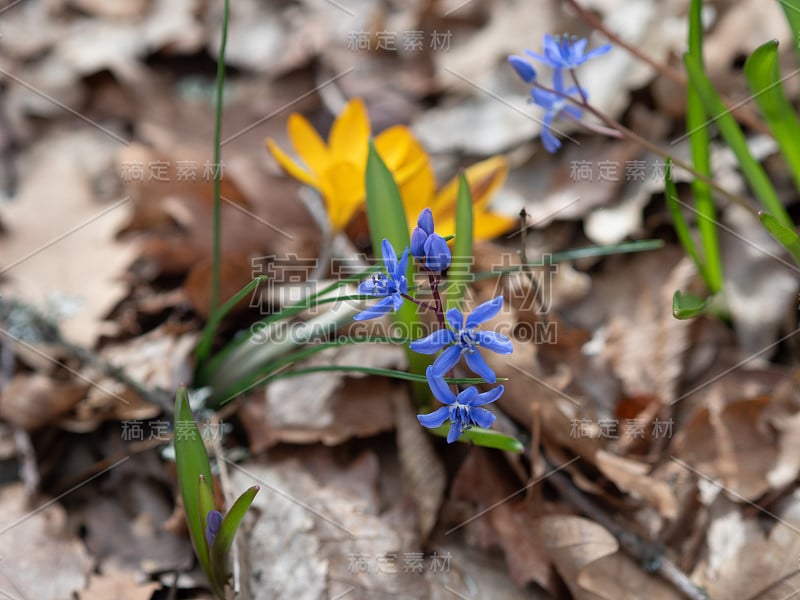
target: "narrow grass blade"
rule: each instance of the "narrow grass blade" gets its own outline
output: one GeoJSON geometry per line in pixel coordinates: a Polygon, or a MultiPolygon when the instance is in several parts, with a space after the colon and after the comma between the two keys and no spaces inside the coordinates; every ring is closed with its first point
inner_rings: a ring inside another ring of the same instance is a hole
{"type": "Polygon", "coordinates": [[[691,293],[683,293],[677,290],[673,297],[673,316],[678,319],[682,320],[691,319],[706,313],[708,309],[708,301],[701,297],[691,293]]]}
{"type": "Polygon", "coordinates": [[[665,193],[667,205],[673,220],[673,224],[677,235],[681,244],[686,252],[695,264],[698,270],[709,288],[711,287],[706,268],[698,253],[687,222],[684,217],[678,197],[677,190],[671,175],[671,162],[668,158],[666,165],[665,172],[665,193]]]}
{"type": "Polygon", "coordinates": [[[174,410],[174,442],[178,480],[191,539],[197,556],[205,571],[209,573],[209,562],[205,541],[205,519],[201,518],[198,486],[201,476],[208,482],[212,481],[210,467],[204,443],[198,429],[189,405],[188,394],[185,386],[181,386],[177,391],[174,410]]]}
{"type": "MultiPolygon", "coordinates": [[[[477,427],[473,427],[464,431],[458,440],[460,442],[473,444],[477,446],[492,448],[515,453],[519,453],[523,452],[524,448],[523,444],[514,438],[496,431],[477,427]]],[[[434,434],[440,437],[446,438],[451,425],[447,423],[439,427],[429,430],[434,434]]]]}
{"type": "Polygon", "coordinates": [[[785,227],[780,223],[770,214],[763,211],[759,213],[759,219],[762,224],[772,236],[790,252],[795,262],[800,266],[800,238],[794,229],[790,229],[785,227]]]}
{"type": "MultiPolygon", "coordinates": [[[[373,367],[366,367],[355,365],[324,365],[320,366],[296,369],[282,372],[273,379],[278,379],[298,376],[310,373],[321,372],[350,372],[381,376],[415,382],[426,383],[427,379],[422,375],[397,370],[373,367]]],[[[450,384],[472,385],[476,384],[487,383],[483,378],[446,378],[443,380],[450,384]]],[[[508,378],[497,378],[498,382],[506,381],[508,378]]]]}
{"type": "Polygon", "coordinates": [[[473,260],[473,250],[474,222],[472,195],[469,184],[463,172],[459,174],[459,185],[456,206],[456,235],[453,247],[453,259],[447,273],[448,284],[446,292],[446,310],[453,308],[461,308],[463,300],[470,278],[473,260]]]}
{"type": "Polygon", "coordinates": [[[684,62],[691,85],[696,89],[711,120],[716,123],[725,141],[734,153],[745,177],[753,191],[763,206],[770,212],[784,225],[788,227],[792,226],[791,220],[776,193],[764,170],[751,154],[747,145],[746,139],[740,128],[718,95],[697,59],[689,54],[684,54],[684,62]]]}
{"type": "Polygon", "coordinates": [[[244,492],[235,502],[225,515],[210,549],[210,561],[214,580],[223,590],[229,576],[229,555],[236,533],[241,522],[259,490],[259,486],[253,486],[244,492]]]}
{"type": "Polygon", "coordinates": [[[779,67],[778,44],[777,40],[771,40],[756,49],[745,62],[744,71],[750,90],[792,173],[796,189],[800,191],[800,123],[791,103],[787,97],[782,82],[779,67]]]}
{"type": "Polygon", "coordinates": [[[263,275],[254,279],[232,297],[220,308],[212,313],[207,322],[195,352],[195,358],[198,363],[203,362],[209,355],[214,338],[219,325],[226,315],[247,296],[260,285],[266,281],[267,277],[263,275]]]}
{"type": "MultiPolygon", "coordinates": [[[[711,293],[719,293],[723,284],[723,273],[717,227],[717,217],[711,187],[706,181],[696,178],[692,182],[695,204],[698,215],[697,224],[703,248],[704,278],[711,293]]],[[[690,85],[687,89],[687,108],[686,123],[689,136],[690,148],[694,170],[709,178],[711,173],[710,160],[710,142],[709,129],[705,127],[708,117],[702,101],[696,89],[690,85]]],[[[702,0],[692,0],[689,13],[689,32],[688,43],[689,53],[702,67],[703,63],[702,45],[703,33],[701,16],[702,0]]]]}

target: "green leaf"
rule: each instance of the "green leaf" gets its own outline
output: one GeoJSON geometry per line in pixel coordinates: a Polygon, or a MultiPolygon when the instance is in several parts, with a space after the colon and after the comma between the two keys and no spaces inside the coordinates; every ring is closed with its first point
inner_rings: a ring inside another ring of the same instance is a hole
{"type": "Polygon", "coordinates": [[[671,175],[671,161],[668,159],[666,163],[665,174],[665,193],[667,205],[673,220],[674,227],[679,240],[687,253],[695,264],[699,272],[708,286],[711,287],[708,277],[705,265],[702,261],[698,253],[687,222],[684,217],[678,197],[677,190],[671,175]]]}
{"type": "Polygon", "coordinates": [[[210,466],[204,443],[196,424],[189,404],[186,386],[181,386],[177,390],[174,411],[174,442],[178,480],[191,539],[197,556],[205,571],[209,573],[209,565],[208,554],[205,550],[205,515],[201,519],[199,496],[199,484],[201,476],[208,482],[212,482],[210,466]]]}
{"type": "MultiPolygon", "coordinates": [[[[698,218],[697,224],[703,248],[704,268],[702,272],[707,286],[712,293],[720,292],[723,284],[723,275],[717,227],[717,216],[710,184],[696,177],[692,182],[692,186],[698,218]]],[[[687,89],[687,107],[686,124],[689,135],[690,148],[694,169],[700,174],[710,177],[710,138],[708,129],[705,125],[709,119],[697,89],[690,85],[687,89]]],[[[689,53],[699,65],[703,65],[702,45],[703,33],[701,16],[702,0],[692,0],[689,13],[689,37],[688,41],[689,53]]]]}
{"type": "Polygon", "coordinates": [[[673,297],[673,316],[678,319],[683,320],[694,318],[706,313],[709,307],[706,299],[691,293],[683,293],[677,290],[673,297]]]}
{"type": "MultiPolygon", "coordinates": [[[[469,443],[479,446],[497,449],[517,453],[522,453],[524,449],[523,444],[515,438],[493,430],[477,427],[473,427],[464,431],[458,439],[459,442],[465,443],[469,443]]],[[[450,423],[446,423],[441,426],[430,430],[434,434],[440,437],[446,438],[450,428],[450,423]]]]}
{"type": "Polygon", "coordinates": [[[790,252],[795,262],[800,266],[800,238],[794,229],[790,229],[785,227],[780,223],[770,214],[763,211],[759,213],[759,219],[762,224],[772,236],[790,252]]]}
{"type": "Polygon", "coordinates": [[[777,40],[771,40],[758,48],[750,55],[745,63],[744,71],[750,90],[782,152],[792,173],[796,188],[800,191],[800,123],[783,87],[779,67],[778,44],[777,40]]]}
{"type": "MultiPolygon", "coordinates": [[[[725,141],[737,157],[741,169],[750,186],[764,207],[769,211],[783,224],[788,227],[792,227],[792,222],[780,201],[770,181],[761,165],[755,160],[750,152],[744,135],[735,120],[731,115],[710,82],[697,58],[687,53],[684,57],[684,62],[691,84],[697,91],[712,122],[716,123],[725,141]]],[[[705,123],[703,127],[709,126],[705,123]]]]}
{"type": "MultiPolygon", "coordinates": [[[[409,228],[400,191],[391,173],[379,155],[372,141],[370,139],[366,172],[366,209],[373,249],[376,253],[380,252],[383,239],[387,239],[400,257],[404,249],[410,246],[409,228]]],[[[399,310],[392,315],[395,323],[405,332],[419,331],[421,322],[416,305],[406,301],[399,310]]],[[[430,357],[412,351],[406,347],[406,353],[409,364],[409,369],[412,373],[423,374],[431,361],[430,357]]],[[[429,394],[427,386],[414,385],[415,396],[419,399],[426,398],[429,394]]],[[[413,259],[409,257],[407,276],[410,285],[414,280],[415,267],[413,259]]]]}
{"type": "Polygon", "coordinates": [[[262,275],[255,278],[231,298],[220,308],[212,313],[207,322],[195,352],[195,358],[198,363],[203,362],[209,355],[214,338],[219,325],[224,318],[233,308],[262,283],[268,278],[262,275]]]}
{"type": "MultiPolygon", "coordinates": [[[[389,377],[414,382],[427,383],[427,378],[423,375],[396,370],[372,367],[366,367],[354,365],[322,365],[319,366],[297,369],[282,372],[276,375],[274,379],[293,377],[316,372],[352,372],[389,377]]],[[[472,377],[470,378],[444,378],[444,381],[450,384],[461,384],[466,385],[471,384],[488,383],[482,378],[472,377]]],[[[505,381],[506,379],[497,377],[497,381],[505,381]]]]}
{"type": "Polygon", "coordinates": [[[229,576],[229,555],[236,533],[241,522],[259,490],[259,486],[253,486],[244,492],[235,502],[225,515],[221,524],[220,528],[215,537],[210,552],[210,561],[214,580],[223,590],[229,576]]]}
{"type": "Polygon", "coordinates": [[[795,50],[798,55],[798,59],[800,59],[800,31],[800,0],[777,0],[783,10],[792,33],[792,40],[795,40],[795,50]]]}
{"type": "Polygon", "coordinates": [[[448,271],[448,281],[446,301],[446,310],[452,308],[460,308],[470,280],[470,276],[473,259],[473,243],[474,227],[473,202],[470,188],[466,177],[463,172],[459,174],[459,184],[456,207],[456,234],[453,249],[453,260],[448,271]]]}

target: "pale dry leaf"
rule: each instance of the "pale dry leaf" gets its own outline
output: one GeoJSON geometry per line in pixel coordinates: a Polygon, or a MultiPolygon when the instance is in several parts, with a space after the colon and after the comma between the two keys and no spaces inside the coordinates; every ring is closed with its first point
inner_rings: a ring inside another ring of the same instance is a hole
{"type": "Polygon", "coordinates": [[[266,465],[249,463],[231,472],[234,489],[241,489],[258,483],[262,486],[239,535],[245,549],[242,555],[244,584],[254,600],[276,600],[302,598],[312,600],[333,597],[349,590],[348,597],[363,598],[404,593],[426,598],[431,584],[419,574],[403,569],[406,553],[423,553],[415,538],[392,522],[395,515],[378,515],[374,501],[353,487],[375,488],[377,468],[372,479],[355,479],[348,475],[349,469],[331,465],[326,471],[324,484],[318,480],[295,458],[266,465]]]}
{"type": "Polygon", "coordinates": [[[149,582],[143,583],[137,580],[134,573],[128,572],[118,572],[108,575],[91,575],[88,587],[80,594],[80,600],[107,600],[111,598],[115,600],[150,600],[153,594],[163,586],[157,582],[149,582]]]}
{"type": "Polygon", "coordinates": [[[36,506],[44,506],[44,501],[32,506],[28,505],[23,484],[19,483],[0,488],[0,580],[0,589],[7,590],[10,597],[33,598],[37,600],[64,600],[83,590],[92,569],[92,562],[80,540],[69,535],[66,528],[66,511],[58,504],[52,504],[43,510],[34,513],[36,506]]]}
{"type": "MultiPolygon", "coordinates": [[[[580,587],[591,594],[588,598],[602,598],[606,600],[639,600],[643,598],[650,600],[682,600],[685,596],[656,574],[646,574],[639,563],[620,551],[610,555],[602,557],[586,566],[578,576],[577,582],[580,587]]],[[[576,596],[576,600],[587,600],[586,591],[576,596]]]]}
{"type": "Polygon", "coordinates": [[[114,332],[113,326],[103,322],[110,310],[128,292],[122,278],[134,255],[134,245],[115,240],[115,235],[127,212],[127,198],[98,198],[93,189],[94,181],[112,168],[117,142],[100,132],[89,130],[57,134],[37,144],[24,156],[20,189],[13,202],[5,206],[3,218],[8,231],[0,238],[0,254],[3,258],[4,293],[38,307],[46,314],[51,314],[53,304],[72,310],[71,303],[78,306],[60,323],[65,339],[90,347],[102,333],[114,332]]]}

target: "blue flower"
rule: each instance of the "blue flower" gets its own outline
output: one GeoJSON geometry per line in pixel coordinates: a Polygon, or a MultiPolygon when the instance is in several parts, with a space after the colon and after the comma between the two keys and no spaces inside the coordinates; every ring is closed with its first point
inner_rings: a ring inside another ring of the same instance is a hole
{"type": "Polygon", "coordinates": [[[496,401],[502,394],[505,388],[501,385],[487,392],[479,393],[475,387],[471,386],[456,395],[442,378],[436,375],[434,367],[430,365],[425,372],[430,387],[435,397],[445,405],[433,412],[426,415],[417,415],[420,424],[428,428],[437,428],[449,419],[452,424],[447,437],[448,444],[457,440],[464,431],[474,425],[484,428],[489,428],[495,420],[495,415],[480,406],[496,401]]]}
{"type": "Polygon", "coordinates": [[[451,253],[444,238],[440,235],[434,232],[434,225],[432,213],[429,208],[425,208],[418,217],[418,224],[412,232],[410,246],[412,255],[419,260],[424,261],[426,268],[431,271],[441,272],[449,267],[451,260],[451,253]]]}
{"type": "Polygon", "coordinates": [[[449,310],[445,316],[452,329],[438,329],[428,336],[410,343],[410,348],[416,352],[424,354],[433,354],[444,348],[443,352],[438,356],[431,367],[436,377],[443,377],[456,365],[463,354],[469,368],[489,383],[496,382],[496,376],[478,350],[479,346],[500,354],[510,354],[513,349],[511,341],[504,335],[489,331],[477,331],[476,327],[496,315],[502,306],[503,300],[501,295],[478,306],[467,318],[465,324],[462,312],[455,308],[449,310]]]}
{"type": "Polygon", "coordinates": [[[536,72],[532,65],[524,58],[516,55],[511,55],[507,57],[510,64],[520,78],[526,83],[532,83],[536,77],[536,72]]]}
{"type": "Polygon", "coordinates": [[[567,35],[555,36],[544,34],[544,56],[526,49],[528,55],[555,69],[574,69],[590,59],[608,52],[611,48],[611,44],[605,44],[585,54],[587,39],[571,38],[567,35]]]}
{"type": "Polygon", "coordinates": [[[382,253],[386,274],[380,272],[373,274],[372,278],[361,283],[358,288],[359,294],[370,294],[374,296],[383,296],[382,300],[353,317],[355,321],[367,320],[381,316],[392,310],[398,311],[403,302],[403,295],[408,295],[408,286],[406,274],[408,263],[408,248],[405,249],[399,262],[395,251],[388,240],[384,239],[382,245],[382,253]]]}
{"type": "Polygon", "coordinates": [[[210,549],[223,520],[222,515],[218,510],[212,510],[207,513],[206,522],[207,524],[205,532],[205,536],[207,543],[210,549]]]}
{"type": "Polygon", "coordinates": [[[553,121],[557,119],[564,113],[577,120],[582,117],[582,111],[577,107],[570,104],[566,97],[578,93],[585,98],[588,94],[585,90],[574,85],[566,89],[564,87],[563,77],[561,69],[556,69],[553,76],[553,92],[534,87],[530,90],[534,103],[546,110],[542,123],[541,139],[546,150],[551,153],[555,153],[562,144],[551,131],[553,121]]]}

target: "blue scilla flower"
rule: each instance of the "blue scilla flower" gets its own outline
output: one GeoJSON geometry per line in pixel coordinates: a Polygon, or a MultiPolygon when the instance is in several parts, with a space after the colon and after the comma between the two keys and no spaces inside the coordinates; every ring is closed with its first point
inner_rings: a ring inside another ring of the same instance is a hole
{"type": "Polygon", "coordinates": [[[445,381],[434,373],[435,369],[432,364],[426,371],[426,376],[430,387],[435,397],[445,405],[433,412],[426,415],[417,415],[420,424],[428,428],[437,428],[449,419],[452,424],[447,437],[448,443],[452,443],[458,439],[465,429],[469,429],[473,424],[483,428],[489,428],[495,420],[495,415],[480,406],[496,401],[502,394],[505,388],[501,385],[487,392],[479,393],[475,387],[471,386],[456,395],[445,381]]]}
{"type": "Polygon", "coordinates": [[[379,302],[354,316],[354,320],[358,321],[372,319],[383,315],[392,310],[398,311],[403,302],[403,295],[408,295],[408,284],[406,274],[408,263],[408,248],[405,248],[402,256],[398,261],[396,253],[388,240],[384,239],[382,245],[382,254],[386,273],[378,272],[374,274],[371,279],[361,283],[358,288],[359,294],[370,294],[377,297],[384,297],[379,302]]]}
{"type": "Polygon", "coordinates": [[[211,547],[218,531],[221,526],[223,518],[221,513],[215,509],[208,512],[206,519],[207,527],[206,525],[205,536],[209,548],[211,547]]]}
{"type": "Polygon", "coordinates": [[[480,305],[464,321],[464,316],[458,308],[450,309],[446,314],[447,321],[453,329],[439,329],[428,336],[410,343],[410,348],[416,352],[424,354],[433,354],[445,348],[431,366],[436,377],[444,377],[458,362],[463,354],[469,368],[489,383],[496,382],[496,376],[477,348],[485,348],[500,354],[510,354],[514,348],[508,337],[496,332],[476,330],[477,326],[495,316],[502,306],[503,300],[502,295],[480,305]]]}
{"type": "Polygon", "coordinates": [[[526,54],[555,69],[574,69],[590,59],[608,52],[611,48],[611,44],[606,44],[586,53],[585,50],[588,40],[584,38],[580,39],[566,35],[556,36],[544,34],[544,56],[526,49],[526,54]]]}
{"type": "Polygon", "coordinates": [[[510,55],[508,58],[509,63],[523,82],[530,84],[536,79],[536,71],[529,61],[523,57],[516,55],[510,55]]]}
{"type": "Polygon", "coordinates": [[[586,90],[573,85],[565,90],[562,71],[556,68],[553,75],[553,91],[548,91],[535,87],[531,89],[531,94],[535,104],[545,109],[545,114],[542,121],[541,139],[546,150],[551,153],[555,153],[561,145],[561,141],[552,133],[552,125],[563,113],[579,121],[582,116],[582,112],[578,107],[571,105],[569,101],[565,96],[570,96],[577,93],[581,94],[584,99],[588,96],[586,90]]]}
{"type": "Polygon", "coordinates": [[[429,208],[425,208],[419,215],[417,227],[412,231],[410,245],[412,255],[419,260],[424,262],[426,268],[431,271],[441,272],[449,267],[451,260],[451,253],[447,243],[441,235],[435,233],[432,213],[429,208]]]}

